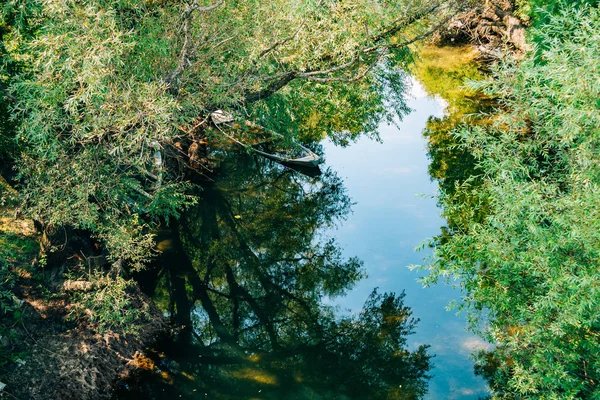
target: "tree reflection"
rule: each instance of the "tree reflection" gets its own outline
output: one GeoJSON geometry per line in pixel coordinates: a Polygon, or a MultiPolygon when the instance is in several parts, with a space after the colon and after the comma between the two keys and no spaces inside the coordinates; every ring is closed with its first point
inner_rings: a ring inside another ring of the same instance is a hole
{"type": "Polygon", "coordinates": [[[429,45],[419,49],[420,58],[413,72],[428,94],[441,97],[448,103],[443,117],[430,117],[423,133],[428,142],[427,148],[430,161],[429,172],[431,178],[437,182],[439,190],[439,202],[443,209],[443,216],[448,224],[430,245],[434,246],[443,243],[456,232],[459,232],[472,221],[479,221],[485,216],[487,208],[474,193],[481,184],[481,171],[471,149],[465,147],[456,133],[466,126],[485,126],[491,123],[491,117],[486,114],[495,105],[495,101],[479,91],[467,86],[468,81],[483,79],[482,66],[478,61],[478,52],[471,46],[439,46],[429,45]],[[460,204],[465,206],[450,208],[447,204],[460,204]]]}
{"type": "Polygon", "coordinates": [[[328,169],[319,177],[308,177],[246,154],[238,154],[220,164],[215,182],[206,186],[200,194],[202,201],[189,211],[161,237],[161,278],[154,281],[151,289],[181,328],[177,343],[168,350],[168,359],[177,360],[176,367],[163,359],[162,368],[172,369],[175,384],[164,388],[165,397],[158,396],[156,388],[139,396],[146,398],[165,398],[180,394],[226,399],[262,398],[267,399],[321,398],[334,399],[416,399],[425,394],[431,363],[424,344],[413,351],[408,350],[406,339],[417,323],[403,303],[403,295],[371,293],[359,315],[343,316],[327,303],[327,299],[345,293],[363,274],[361,262],[356,258],[344,259],[336,243],[321,232],[349,212],[350,202],[340,179],[328,169]]]}

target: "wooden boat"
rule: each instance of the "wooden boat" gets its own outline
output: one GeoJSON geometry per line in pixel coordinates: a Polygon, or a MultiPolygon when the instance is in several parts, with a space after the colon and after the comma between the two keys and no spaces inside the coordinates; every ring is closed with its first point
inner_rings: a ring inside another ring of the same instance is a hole
{"type": "MultiPolygon", "coordinates": [[[[297,158],[293,158],[265,152],[243,143],[221,130],[226,136],[238,144],[246,148],[250,148],[254,152],[267,158],[285,165],[295,166],[309,168],[316,168],[322,161],[321,157],[320,157],[309,149],[296,142],[295,145],[301,148],[306,154],[305,156],[297,158]]],[[[225,125],[229,126],[235,122],[235,118],[232,114],[222,110],[218,110],[211,113],[211,117],[213,124],[219,128],[220,125],[225,125]]],[[[268,132],[276,136],[283,137],[283,135],[269,130],[263,127],[257,125],[249,121],[244,121],[247,126],[263,130],[268,132]]]]}
{"type": "Polygon", "coordinates": [[[321,158],[310,150],[307,150],[309,154],[303,157],[297,158],[290,158],[268,153],[259,150],[254,148],[253,151],[267,158],[280,163],[293,165],[305,167],[317,167],[321,162],[321,158]]]}

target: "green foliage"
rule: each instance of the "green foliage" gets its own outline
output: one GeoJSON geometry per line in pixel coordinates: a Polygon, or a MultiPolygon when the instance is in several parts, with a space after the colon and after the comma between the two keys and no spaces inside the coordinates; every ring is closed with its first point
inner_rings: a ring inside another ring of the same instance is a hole
{"type": "Polygon", "coordinates": [[[2,38],[0,80],[12,98],[0,111],[11,116],[10,123],[1,122],[11,133],[0,146],[17,145],[19,150],[7,152],[17,158],[19,192],[25,213],[52,226],[68,225],[91,231],[105,242],[113,257],[137,268],[151,256],[149,236],[159,221],[175,217],[192,203],[188,153],[176,146],[197,144],[205,133],[211,112],[221,108],[289,137],[311,142],[327,135],[343,145],[363,133],[374,134],[379,122],[407,111],[402,98],[404,74],[399,69],[411,58],[405,43],[423,33],[452,9],[442,1],[434,13],[426,0],[371,3],[366,0],[346,0],[339,2],[315,2],[265,1],[217,2],[211,6],[182,1],[121,0],[116,2],[100,0],[81,2],[62,1],[10,0],[0,8],[2,38]],[[393,110],[384,107],[384,100],[392,97],[393,110]]]}
{"type": "Polygon", "coordinates": [[[67,319],[73,320],[86,317],[100,333],[111,331],[121,334],[138,334],[142,324],[149,318],[148,305],[140,300],[140,295],[135,282],[118,277],[114,278],[95,270],[89,278],[92,285],[89,291],[75,292],[72,297],[73,304],[67,319]]]}
{"type": "Polygon", "coordinates": [[[12,53],[14,49],[23,38],[29,38],[35,28],[35,16],[38,9],[37,4],[29,4],[20,8],[17,1],[7,1],[0,5],[0,167],[0,173],[6,172],[6,168],[11,165],[11,159],[18,151],[18,143],[14,140],[16,124],[11,108],[16,100],[10,93],[8,89],[17,75],[25,69],[25,60],[12,53]]]}
{"type": "Polygon", "coordinates": [[[566,7],[557,15],[548,15],[548,23],[534,32],[544,43],[537,53],[518,63],[508,61],[496,69],[494,78],[474,86],[497,98],[502,106],[494,128],[478,127],[456,131],[455,136],[476,158],[483,175],[481,184],[473,192],[478,200],[469,204],[470,214],[464,214],[465,205],[455,198],[443,199],[446,214],[468,216],[450,239],[437,247],[427,284],[445,277],[457,277],[464,292],[463,308],[468,310],[473,326],[499,345],[489,358],[498,367],[492,378],[492,385],[499,397],[552,399],[595,398],[600,397],[600,317],[596,309],[600,301],[600,245],[600,173],[598,149],[600,145],[599,81],[600,75],[600,14],[599,9],[585,6],[580,8],[566,7]],[[484,219],[472,217],[483,210],[484,219]]]}
{"type": "MultiPolygon", "coordinates": [[[[582,8],[589,6],[594,7],[600,4],[599,0],[516,0],[516,15],[533,27],[539,29],[533,29],[528,32],[529,41],[537,46],[537,51],[542,50],[546,50],[546,46],[549,44],[548,37],[549,31],[542,34],[537,33],[549,27],[552,16],[560,14],[565,7],[582,8]]],[[[559,28],[553,33],[558,37],[562,36],[559,28]]]]}
{"type": "Polygon", "coordinates": [[[517,10],[517,15],[521,18],[525,20],[531,19],[534,25],[540,26],[546,24],[549,20],[547,15],[556,15],[566,6],[572,6],[579,7],[587,5],[593,6],[598,5],[598,0],[520,0],[516,0],[517,10]]]}
{"type": "MultiPolygon", "coordinates": [[[[7,103],[12,120],[5,119],[4,129],[16,130],[17,138],[12,143],[18,144],[21,152],[18,159],[21,200],[27,215],[55,226],[68,225],[91,230],[103,239],[118,237],[111,245],[115,258],[121,252],[135,267],[148,254],[149,247],[140,235],[135,235],[143,225],[137,224],[136,214],[152,206],[139,187],[140,168],[146,165],[149,157],[148,140],[164,134],[164,121],[169,118],[168,103],[156,98],[157,90],[154,84],[120,80],[117,71],[122,64],[119,60],[128,45],[117,25],[112,11],[92,7],[27,1],[7,3],[2,9],[3,25],[9,30],[1,39],[7,62],[1,67],[13,100],[7,103]],[[130,257],[136,249],[143,257],[130,257]],[[123,162],[132,153],[137,159],[123,162]],[[96,145],[104,140],[106,147],[96,145]],[[121,232],[111,232],[117,226],[121,232]],[[147,136],[139,133],[151,131],[147,136]],[[145,101],[153,103],[146,107],[145,101]]],[[[171,200],[172,208],[162,207],[162,214],[170,215],[187,200],[177,196],[171,200]]],[[[160,188],[157,199],[168,189],[160,188]]]]}

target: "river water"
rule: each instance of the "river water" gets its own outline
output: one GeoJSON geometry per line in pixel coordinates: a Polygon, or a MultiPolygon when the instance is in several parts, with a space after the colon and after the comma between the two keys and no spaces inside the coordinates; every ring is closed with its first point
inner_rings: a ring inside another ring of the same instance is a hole
{"type": "Polygon", "coordinates": [[[413,344],[424,343],[431,345],[431,351],[437,355],[433,361],[435,367],[426,399],[477,399],[488,395],[485,382],[473,374],[473,363],[469,356],[475,350],[489,348],[485,342],[465,330],[465,318],[445,309],[451,300],[460,298],[459,290],[443,284],[424,289],[417,279],[424,272],[412,271],[406,266],[423,264],[425,258],[432,253],[429,249],[414,251],[418,246],[438,234],[444,223],[434,197],[437,188],[428,175],[427,143],[422,134],[429,116],[443,117],[445,105],[444,99],[429,97],[417,81],[413,79],[408,104],[413,111],[400,122],[399,127],[384,125],[378,130],[383,143],[364,138],[346,149],[326,144],[327,164],[340,173],[351,198],[356,202],[351,215],[334,233],[347,252],[364,260],[369,277],[361,281],[348,297],[336,301],[344,307],[357,310],[372,288],[377,286],[383,291],[406,291],[405,302],[420,320],[416,333],[411,339],[413,344]]]}
{"type": "Polygon", "coordinates": [[[425,289],[416,281],[421,272],[409,270],[408,265],[422,263],[429,250],[414,252],[416,246],[437,234],[443,224],[434,197],[437,187],[428,178],[426,144],[422,132],[429,117],[444,115],[444,101],[426,96],[419,83],[413,82],[408,105],[414,110],[396,126],[381,125],[379,132],[382,143],[364,138],[343,149],[326,142],[323,146],[326,163],[320,176],[306,176],[252,154],[229,152],[220,154],[214,180],[198,193],[200,202],[159,235],[160,259],[139,278],[143,288],[179,328],[174,340],[168,339],[150,353],[151,370],[123,383],[115,399],[417,399],[476,399],[487,394],[485,382],[474,375],[470,353],[487,345],[465,330],[466,319],[444,309],[447,303],[461,294],[448,286],[440,285],[425,289]]]}

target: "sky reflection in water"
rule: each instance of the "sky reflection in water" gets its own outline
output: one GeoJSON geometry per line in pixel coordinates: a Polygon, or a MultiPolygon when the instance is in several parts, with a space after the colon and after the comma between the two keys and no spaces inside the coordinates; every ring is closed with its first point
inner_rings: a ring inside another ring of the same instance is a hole
{"type": "Polygon", "coordinates": [[[426,140],[421,135],[429,116],[443,116],[444,102],[427,96],[419,83],[414,80],[408,105],[415,111],[404,117],[399,130],[393,126],[382,125],[379,131],[383,144],[364,137],[345,149],[336,147],[330,143],[325,143],[326,164],[338,173],[343,180],[349,195],[355,203],[352,214],[331,233],[339,242],[347,256],[356,256],[364,261],[369,278],[362,280],[346,297],[333,300],[343,308],[358,312],[374,287],[379,287],[381,292],[406,292],[405,304],[413,309],[414,316],[421,319],[416,334],[408,337],[413,346],[424,343],[431,345],[430,352],[435,354],[433,377],[430,381],[428,399],[476,399],[488,394],[484,380],[473,375],[473,362],[469,357],[472,351],[490,345],[465,330],[466,318],[444,308],[449,301],[460,297],[460,292],[442,284],[425,290],[415,279],[424,273],[407,269],[410,264],[421,264],[430,251],[414,252],[415,248],[425,240],[438,234],[444,222],[432,196],[436,193],[436,184],[430,181],[427,170],[429,162],[426,153],[426,140]]]}

